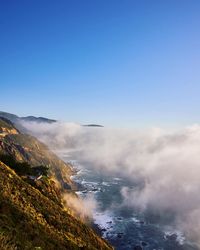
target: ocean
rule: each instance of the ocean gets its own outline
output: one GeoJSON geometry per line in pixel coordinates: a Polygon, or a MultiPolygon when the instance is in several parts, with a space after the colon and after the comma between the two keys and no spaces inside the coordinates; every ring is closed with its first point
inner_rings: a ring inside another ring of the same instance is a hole
{"type": "Polygon", "coordinates": [[[126,205],[124,205],[121,191],[123,187],[128,187],[132,189],[136,188],[137,184],[123,177],[101,172],[84,163],[79,162],[71,156],[66,154],[62,157],[66,161],[71,161],[77,170],[78,170],[77,175],[73,176],[73,180],[82,186],[81,190],[76,192],[80,197],[84,199],[90,196],[93,197],[98,205],[93,214],[93,220],[100,230],[103,238],[109,241],[114,246],[116,250],[175,250],[198,250],[197,246],[193,243],[187,240],[184,234],[171,226],[167,221],[167,216],[163,215],[164,219],[148,213],[144,213],[126,205]]]}

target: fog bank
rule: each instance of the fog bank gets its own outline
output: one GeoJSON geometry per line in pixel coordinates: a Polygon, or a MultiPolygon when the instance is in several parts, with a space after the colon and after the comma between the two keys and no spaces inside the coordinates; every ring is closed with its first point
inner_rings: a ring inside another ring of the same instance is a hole
{"type": "Polygon", "coordinates": [[[142,183],[138,188],[132,189],[125,187],[121,190],[124,200],[125,205],[144,211],[151,211],[162,216],[162,214],[168,213],[172,214],[173,222],[177,228],[183,230],[192,239],[194,239],[200,243],[199,230],[200,232],[200,198],[199,194],[200,188],[200,125],[195,125],[172,132],[163,130],[159,128],[155,128],[147,130],[127,130],[83,127],[72,123],[57,122],[52,124],[22,123],[31,133],[44,142],[52,149],[67,151],[68,149],[80,161],[88,164],[94,168],[109,172],[114,172],[130,179],[134,182],[136,181],[142,183]]]}

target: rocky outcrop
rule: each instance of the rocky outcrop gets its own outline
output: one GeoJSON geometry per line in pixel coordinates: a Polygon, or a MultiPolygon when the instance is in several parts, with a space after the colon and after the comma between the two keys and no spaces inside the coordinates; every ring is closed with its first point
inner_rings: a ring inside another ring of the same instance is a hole
{"type": "Polygon", "coordinates": [[[74,189],[76,188],[75,184],[71,180],[71,176],[74,172],[70,164],[65,163],[60,159],[52,152],[48,148],[48,147],[39,141],[35,137],[25,134],[21,133],[15,128],[13,124],[6,124],[6,122],[0,118],[0,131],[3,131],[4,136],[0,136],[0,153],[7,154],[14,156],[17,161],[28,162],[32,166],[44,165],[49,167],[52,177],[59,181],[61,188],[66,189],[74,189]]]}
{"type": "Polygon", "coordinates": [[[52,250],[57,249],[62,250],[66,249],[70,250],[77,249],[106,250],[113,249],[109,244],[98,236],[95,232],[76,217],[72,209],[66,206],[62,200],[62,192],[66,191],[72,195],[76,194],[72,191],[77,188],[70,177],[74,172],[70,164],[64,162],[48,149],[48,147],[33,137],[19,132],[12,123],[0,118],[0,131],[3,131],[4,136],[0,137],[0,153],[1,157],[0,164],[0,247],[3,246],[3,249],[18,250],[31,249],[52,250]],[[39,178],[30,175],[34,170],[41,169],[42,166],[49,169],[49,173],[39,178]]]}

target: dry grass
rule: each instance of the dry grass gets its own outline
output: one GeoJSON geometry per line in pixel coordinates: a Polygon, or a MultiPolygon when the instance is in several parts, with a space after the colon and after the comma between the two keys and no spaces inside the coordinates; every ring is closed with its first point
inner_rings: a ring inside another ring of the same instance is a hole
{"type": "Polygon", "coordinates": [[[8,236],[3,233],[0,233],[0,249],[3,250],[17,250],[17,247],[16,246],[11,240],[8,236]]]}

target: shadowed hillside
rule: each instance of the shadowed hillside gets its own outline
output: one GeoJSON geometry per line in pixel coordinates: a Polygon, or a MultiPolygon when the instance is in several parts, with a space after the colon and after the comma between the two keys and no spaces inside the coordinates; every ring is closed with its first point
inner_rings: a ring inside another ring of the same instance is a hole
{"type": "Polygon", "coordinates": [[[75,188],[75,184],[71,181],[70,176],[74,173],[70,165],[64,162],[60,159],[52,152],[48,148],[48,147],[39,141],[35,137],[25,134],[21,133],[16,129],[12,123],[6,122],[6,119],[0,117],[0,153],[7,154],[12,156],[18,161],[24,162],[28,162],[32,166],[44,165],[49,167],[50,172],[52,177],[58,180],[62,188],[70,190],[75,188]]]}

